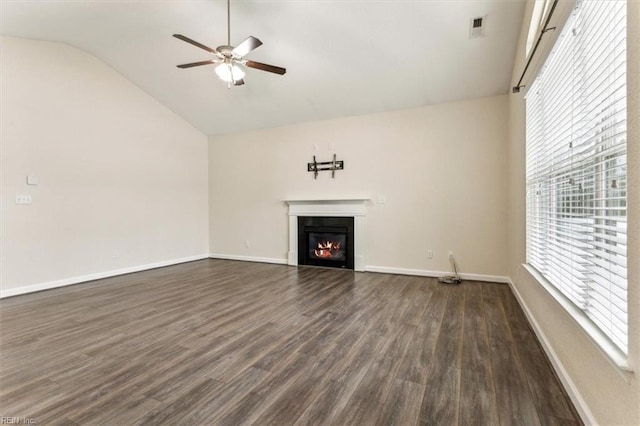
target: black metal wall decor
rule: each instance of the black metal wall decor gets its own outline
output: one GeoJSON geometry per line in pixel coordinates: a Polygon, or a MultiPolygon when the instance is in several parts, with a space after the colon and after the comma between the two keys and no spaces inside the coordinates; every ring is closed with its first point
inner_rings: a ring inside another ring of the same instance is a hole
{"type": "Polygon", "coordinates": [[[318,171],[332,171],[332,178],[335,178],[335,170],[344,170],[344,161],[336,161],[336,153],[333,156],[333,161],[325,162],[317,162],[315,154],[313,157],[313,162],[308,164],[308,172],[314,172],[314,179],[317,179],[318,171]]]}

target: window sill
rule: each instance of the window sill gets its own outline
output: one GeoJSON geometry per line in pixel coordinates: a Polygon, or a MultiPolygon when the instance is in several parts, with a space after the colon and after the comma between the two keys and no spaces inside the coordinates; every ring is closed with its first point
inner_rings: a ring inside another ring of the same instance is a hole
{"type": "Polygon", "coordinates": [[[530,265],[524,263],[522,266],[540,286],[544,288],[551,297],[568,313],[594,344],[597,349],[602,353],[607,360],[618,372],[625,380],[629,381],[629,373],[633,374],[634,370],[627,355],[611,342],[609,338],[597,327],[596,327],[588,317],[572,303],[557,289],[552,285],[534,268],[530,265]]]}

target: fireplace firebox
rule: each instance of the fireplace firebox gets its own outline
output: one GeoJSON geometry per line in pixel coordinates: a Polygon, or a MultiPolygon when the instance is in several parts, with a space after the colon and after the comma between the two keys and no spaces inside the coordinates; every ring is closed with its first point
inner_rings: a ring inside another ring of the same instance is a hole
{"type": "Polygon", "coordinates": [[[354,269],[354,217],[330,217],[308,216],[298,216],[298,264],[350,269],[354,269]]]}

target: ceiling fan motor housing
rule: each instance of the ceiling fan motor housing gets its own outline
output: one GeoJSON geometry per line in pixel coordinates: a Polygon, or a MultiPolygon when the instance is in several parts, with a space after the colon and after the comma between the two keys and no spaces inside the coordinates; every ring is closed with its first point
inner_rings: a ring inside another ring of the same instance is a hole
{"type": "Polygon", "coordinates": [[[233,56],[233,52],[232,52],[234,48],[233,46],[223,45],[217,47],[216,50],[226,57],[231,57],[233,56]]]}

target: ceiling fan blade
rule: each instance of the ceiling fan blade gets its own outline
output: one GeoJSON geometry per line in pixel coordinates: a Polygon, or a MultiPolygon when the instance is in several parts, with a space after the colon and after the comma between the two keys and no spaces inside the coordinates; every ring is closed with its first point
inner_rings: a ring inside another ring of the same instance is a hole
{"type": "Polygon", "coordinates": [[[240,57],[244,57],[246,55],[251,51],[255,49],[263,44],[260,40],[252,36],[250,36],[233,49],[232,53],[236,56],[240,57]]]}
{"type": "Polygon", "coordinates": [[[262,63],[249,60],[247,60],[243,63],[248,67],[282,75],[286,74],[286,69],[281,67],[274,66],[262,63]]]}
{"type": "Polygon", "coordinates": [[[173,36],[176,38],[200,48],[214,54],[219,54],[216,50],[202,44],[196,41],[184,36],[180,34],[174,34],[173,36]]]}
{"type": "Polygon", "coordinates": [[[240,86],[245,84],[244,80],[242,79],[238,79],[240,80],[235,80],[233,83],[234,86],[240,86]]]}
{"type": "Polygon", "coordinates": [[[177,67],[182,69],[200,66],[204,65],[215,64],[216,62],[212,60],[208,60],[206,61],[202,61],[198,62],[190,63],[185,64],[177,65],[177,67]]]}

